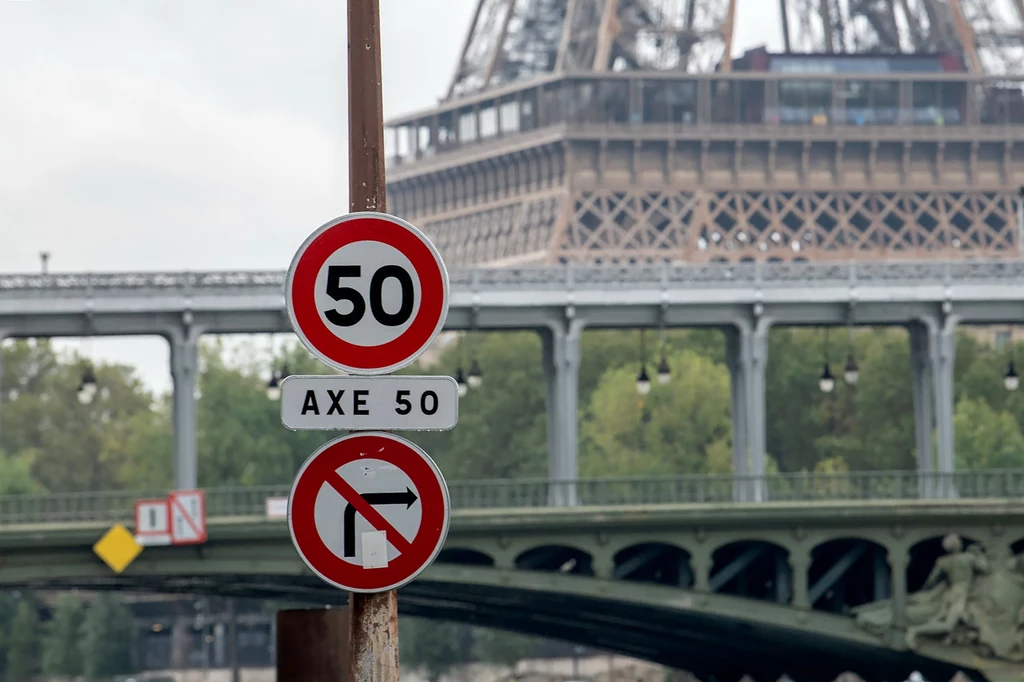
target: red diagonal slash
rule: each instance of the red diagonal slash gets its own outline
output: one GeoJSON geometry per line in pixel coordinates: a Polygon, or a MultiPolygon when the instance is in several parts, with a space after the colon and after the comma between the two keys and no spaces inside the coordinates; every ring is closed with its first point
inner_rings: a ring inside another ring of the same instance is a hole
{"type": "Polygon", "coordinates": [[[385,532],[387,541],[401,553],[405,553],[411,549],[411,545],[372,505],[365,501],[361,495],[335,471],[325,481],[362,515],[376,530],[385,532]]]}
{"type": "Polygon", "coordinates": [[[187,512],[181,502],[179,497],[174,497],[172,501],[173,505],[180,511],[187,524],[196,535],[197,538],[201,538],[203,534],[187,512]]]}

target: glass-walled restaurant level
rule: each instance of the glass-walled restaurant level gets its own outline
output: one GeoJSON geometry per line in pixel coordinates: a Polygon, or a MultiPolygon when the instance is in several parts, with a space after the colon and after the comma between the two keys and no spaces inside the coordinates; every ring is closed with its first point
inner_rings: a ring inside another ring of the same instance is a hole
{"type": "Polygon", "coordinates": [[[594,74],[578,77],[547,77],[442,105],[435,110],[407,116],[389,123],[386,140],[390,160],[399,163],[559,125],[627,127],[631,126],[704,127],[759,126],[763,128],[786,126],[844,127],[885,126],[1024,126],[1024,78],[995,80],[957,73],[752,73],[681,75],[661,73],[594,74]]]}

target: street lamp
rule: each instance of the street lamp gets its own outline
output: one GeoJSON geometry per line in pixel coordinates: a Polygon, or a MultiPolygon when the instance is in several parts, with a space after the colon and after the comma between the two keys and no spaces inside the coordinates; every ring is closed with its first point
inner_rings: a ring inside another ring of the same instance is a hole
{"type": "Polygon", "coordinates": [[[474,358],[471,363],[471,366],[468,375],[468,384],[469,388],[476,389],[480,388],[483,381],[481,369],[477,360],[474,358]]]}
{"type": "Polygon", "coordinates": [[[266,391],[267,398],[272,401],[276,401],[280,399],[281,390],[278,375],[276,371],[272,371],[271,376],[267,384],[266,391]]]}
{"type": "Polygon", "coordinates": [[[464,397],[468,391],[468,387],[462,367],[458,367],[455,378],[458,386],[458,393],[459,397],[464,397]]]}
{"type": "Polygon", "coordinates": [[[645,396],[651,391],[651,385],[649,377],[646,371],[646,366],[642,365],[636,380],[636,389],[640,395],[645,396]]]}
{"type": "Polygon", "coordinates": [[[844,371],[844,380],[847,385],[856,385],[859,379],[859,370],[852,352],[848,354],[848,355],[844,371]]]}
{"type": "Polygon", "coordinates": [[[80,403],[84,405],[91,404],[94,399],[98,389],[96,377],[92,368],[91,364],[87,364],[83,371],[81,381],[78,388],[77,397],[80,403]]]}
{"type": "Polygon", "coordinates": [[[657,370],[658,375],[657,377],[659,385],[666,385],[671,380],[671,369],[663,352],[657,370]]]}
{"type": "Polygon", "coordinates": [[[818,384],[821,391],[827,394],[832,392],[835,387],[835,380],[831,373],[829,365],[826,361],[822,374],[820,375],[818,384]]]}
{"type": "Polygon", "coordinates": [[[1020,382],[1013,360],[1008,363],[1004,376],[1004,386],[1007,391],[1015,391],[1019,388],[1020,382]]]}
{"type": "Polygon", "coordinates": [[[636,380],[636,389],[640,395],[645,396],[651,391],[651,382],[646,370],[646,362],[647,358],[646,353],[645,335],[646,329],[640,329],[640,352],[641,368],[636,380]]]}

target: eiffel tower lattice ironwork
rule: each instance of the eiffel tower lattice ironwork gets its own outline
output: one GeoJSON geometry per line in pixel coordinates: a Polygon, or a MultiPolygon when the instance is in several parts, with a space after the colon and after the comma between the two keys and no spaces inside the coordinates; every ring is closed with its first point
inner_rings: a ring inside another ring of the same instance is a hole
{"type": "Polygon", "coordinates": [[[436,107],[389,122],[389,205],[424,228],[453,265],[588,262],[910,259],[1022,256],[1019,186],[1024,184],[1024,0],[602,0],[479,0],[445,99],[436,107]],[[738,21],[779,21],[783,50],[754,49],[738,56],[732,38],[738,21]]]}

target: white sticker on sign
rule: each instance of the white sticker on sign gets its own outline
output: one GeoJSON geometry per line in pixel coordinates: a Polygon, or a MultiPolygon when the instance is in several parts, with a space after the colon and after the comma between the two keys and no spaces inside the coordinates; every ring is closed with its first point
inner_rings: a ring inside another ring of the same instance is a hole
{"type": "Polygon", "coordinates": [[[388,564],[387,541],[385,531],[369,531],[361,533],[362,566],[367,569],[380,568],[386,568],[388,564]]]}

